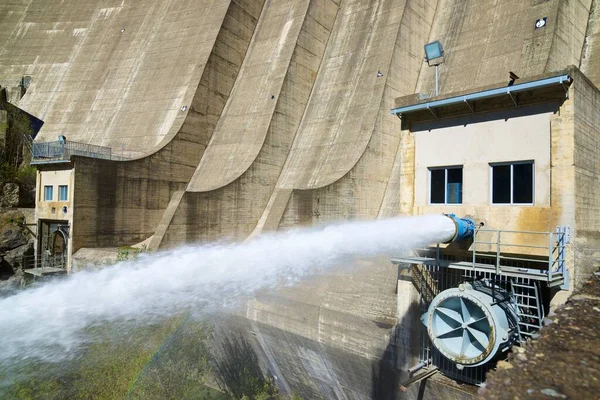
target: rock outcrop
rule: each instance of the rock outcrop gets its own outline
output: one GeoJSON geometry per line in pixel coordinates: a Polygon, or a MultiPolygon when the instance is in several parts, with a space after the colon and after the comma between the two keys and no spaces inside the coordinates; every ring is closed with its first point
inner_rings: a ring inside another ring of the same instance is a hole
{"type": "Polygon", "coordinates": [[[0,208],[6,208],[17,207],[20,202],[20,189],[18,184],[14,183],[5,183],[0,186],[0,208]]]}
{"type": "Polygon", "coordinates": [[[24,225],[25,219],[24,215],[20,212],[15,210],[11,210],[0,214],[0,280],[12,279],[20,282],[23,276],[24,260],[34,255],[34,242],[24,225]]]}

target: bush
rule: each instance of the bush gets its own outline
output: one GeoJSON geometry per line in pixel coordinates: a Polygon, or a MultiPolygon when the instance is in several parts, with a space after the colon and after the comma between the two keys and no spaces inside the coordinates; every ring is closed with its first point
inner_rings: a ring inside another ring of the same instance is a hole
{"type": "Polygon", "coordinates": [[[18,168],[12,165],[7,162],[3,162],[0,166],[0,183],[15,182],[17,179],[17,174],[18,168]]]}
{"type": "Polygon", "coordinates": [[[35,187],[36,181],[36,168],[28,164],[27,165],[23,165],[18,168],[16,174],[17,183],[23,186],[31,187],[35,187]]]}
{"type": "Polygon", "coordinates": [[[117,262],[123,261],[132,260],[138,257],[140,253],[146,252],[147,248],[145,244],[140,248],[136,248],[129,246],[124,246],[118,247],[117,252],[117,262]]]}
{"type": "Polygon", "coordinates": [[[201,322],[192,320],[183,315],[178,315],[160,323],[132,328],[127,322],[96,326],[87,330],[87,334],[95,338],[94,342],[83,349],[79,357],[62,363],[46,362],[31,362],[18,368],[19,379],[12,382],[1,379],[12,375],[5,373],[0,365],[0,398],[21,399],[140,399],[148,400],[159,399],[185,399],[224,400],[229,398],[204,386],[209,371],[207,341],[210,330],[201,322]]]}

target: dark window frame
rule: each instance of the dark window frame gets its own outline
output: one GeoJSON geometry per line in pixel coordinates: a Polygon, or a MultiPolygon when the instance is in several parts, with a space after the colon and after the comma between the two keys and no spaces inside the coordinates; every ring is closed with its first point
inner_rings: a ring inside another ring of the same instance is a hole
{"type": "Polygon", "coordinates": [[[535,205],[535,160],[522,160],[520,161],[499,162],[489,163],[490,173],[490,204],[497,206],[515,205],[520,206],[530,206],[535,205]],[[524,165],[526,164],[530,164],[532,169],[531,186],[531,194],[532,202],[520,203],[514,202],[514,165],[524,165]],[[498,166],[510,166],[510,201],[505,203],[494,203],[494,167],[498,166]]]}
{"type": "Polygon", "coordinates": [[[446,166],[428,167],[428,205],[463,205],[463,199],[464,173],[464,165],[448,165],[446,166]],[[456,202],[448,203],[448,169],[461,169],[461,181],[460,202],[456,202]],[[432,185],[433,184],[432,177],[432,171],[438,171],[440,170],[444,170],[444,202],[432,202],[432,192],[433,194],[432,185]]]}

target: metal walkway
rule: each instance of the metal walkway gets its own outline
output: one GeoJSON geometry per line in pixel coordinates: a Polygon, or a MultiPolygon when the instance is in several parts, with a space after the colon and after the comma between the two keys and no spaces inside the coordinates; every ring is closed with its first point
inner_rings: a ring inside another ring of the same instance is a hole
{"type": "MultiPolygon", "coordinates": [[[[476,263],[465,261],[453,262],[448,260],[424,257],[395,257],[390,260],[394,264],[399,264],[403,263],[446,267],[454,269],[467,270],[477,272],[487,272],[496,273],[496,264],[476,263]]],[[[550,279],[547,271],[533,269],[513,267],[503,265],[499,265],[499,272],[504,275],[511,277],[526,278],[547,282],[549,286],[556,286],[564,284],[564,277],[562,272],[557,272],[553,273],[550,279]]]]}
{"type": "Polygon", "coordinates": [[[62,268],[50,267],[40,267],[38,268],[25,269],[23,272],[26,273],[39,277],[50,275],[61,274],[67,273],[66,269],[62,268]]]}
{"type": "Polygon", "coordinates": [[[513,278],[525,278],[546,283],[550,287],[561,286],[568,282],[565,264],[566,260],[565,249],[569,239],[569,229],[562,227],[558,227],[556,232],[542,232],[487,230],[480,229],[475,234],[471,247],[471,251],[463,251],[469,261],[451,258],[439,244],[435,249],[425,249],[420,256],[395,257],[390,260],[395,264],[403,263],[421,265],[445,267],[460,270],[484,273],[492,273],[513,278]],[[517,235],[519,240],[514,240],[517,235]]]}

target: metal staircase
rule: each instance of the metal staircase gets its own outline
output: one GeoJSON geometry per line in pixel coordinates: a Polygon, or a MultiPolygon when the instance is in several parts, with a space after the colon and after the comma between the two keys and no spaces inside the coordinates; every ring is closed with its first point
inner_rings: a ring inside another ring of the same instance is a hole
{"type": "Polygon", "coordinates": [[[519,318],[518,327],[519,340],[522,344],[529,338],[535,338],[543,323],[544,315],[543,304],[539,283],[526,278],[513,278],[510,282],[510,291],[518,307],[517,314],[519,318]]]}

